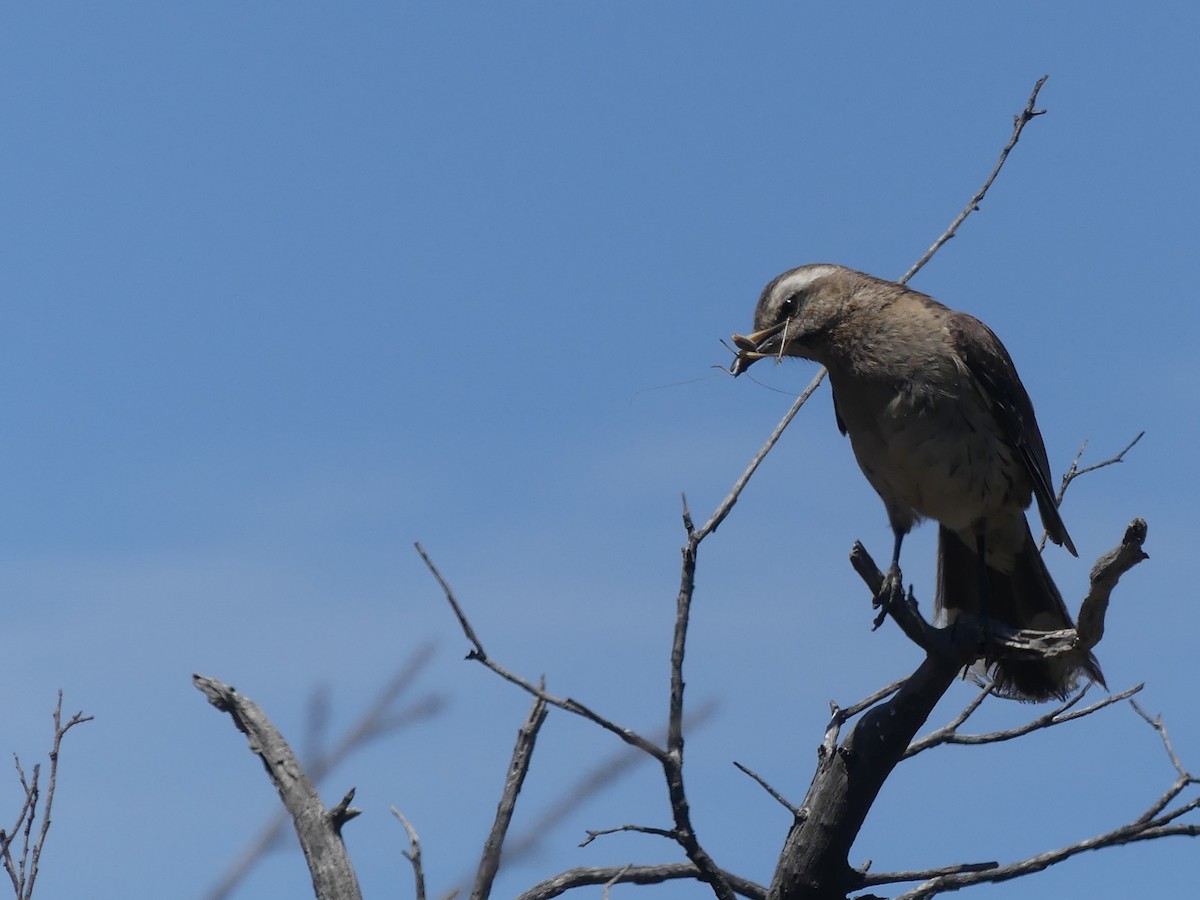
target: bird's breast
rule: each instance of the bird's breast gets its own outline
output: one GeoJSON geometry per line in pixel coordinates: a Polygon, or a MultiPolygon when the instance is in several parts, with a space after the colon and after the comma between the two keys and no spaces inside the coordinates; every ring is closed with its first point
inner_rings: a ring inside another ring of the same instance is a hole
{"type": "Polygon", "coordinates": [[[995,421],[969,383],[934,372],[911,372],[901,379],[840,378],[830,370],[839,415],[848,433],[859,465],[894,517],[913,521],[921,517],[932,518],[955,530],[969,530],[973,524],[1019,499],[1023,507],[1030,502],[1030,489],[1014,450],[1000,437],[995,421]]]}

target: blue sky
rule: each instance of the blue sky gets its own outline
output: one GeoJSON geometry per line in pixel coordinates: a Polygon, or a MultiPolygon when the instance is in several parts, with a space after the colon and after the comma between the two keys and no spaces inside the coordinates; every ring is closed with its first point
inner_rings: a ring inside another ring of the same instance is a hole
{"type": "MultiPolygon", "coordinates": [[[[421,832],[433,892],[453,886],[482,846],[527,697],[462,658],[467,646],[411,544],[420,539],[450,580],[489,650],[506,665],[647,732],[662,722],[678,562],[680,492],[706,517],[814,371],[801,361],[729,380],[720,339],[747,327],[761,286],[786,267],[827,260],[898,278],[944,228],[988,173],[1037,77],[1050,73],[1034,121],[983,207],[913,284],[986,320],[1005,340],[1035,401],[1056,475],[1086,437],[1092,462],[1148,431],[1126,464],[1076,482],[1062,510],[1082,558],[1051,549],[1048,562],[1071,605],[1082,595],[1090,565],[1138,514],[1150,521],[1150,557],[1119,588],[1099,655],[1114,690],[1145,680],[1144,706],[1164,715],[1183,760],[1200,769],[1194,683],[1197,399],[1195,251],[1200,204],[1197,11],[1192,4],[514,4],[10,4],[0,16],[0,299],[0,403],[5,461],[0,522],[6,692],[0,747],[30,763],[47,748],[54,691],[97,719],[69,735],[39,896],[111,898],[138,895],[200,898],[275,808],[275,796],[239,734],[189,684],[194,670],[236,684],[298,740],[310,691],[329,686],[335,728],[350,722],[416,646],[436,644],[419,689],[446,697],[446,712],[351,757],[323,787],[331,805],[352,784],[365,814],[348,827],[348,843],[368,896],[407,896],[409,877],[393,803],[421,832]]],[[[751,765],[796,802],[804,796],[831,699],[849,703],[915,667],[918,653],[891,627],[871,634],[864,590],[843,559],[856,537],[886,557],[887,519],[838,435],[824,390],[801,415],[702,554],[687,673],[689,700],[720,705],[688,742],[691,800],[701,840],[723,866],[766,883],[788,818],[730,763],[751,765]]],[[[903,767],[885,789],[854,853],[880,870],[1019,857],[1081,839],[1137,816],[1174,777],[1154,734],[1126,708],[1002,748],[943,750],[903,767]]],[[[585,829],[669,822],[660,778],[647,765],[574,814],[496,885],[501,898],[569,866],[677,860],[674,847],[649,836],[612,836],[578,850],[585,829]]],[[[1193,846],[1179,840],[1095,854],[979,897],[1178,896],[1192,890],[1193,846]]],[[[617,748],[609,736],[555,712],[544,726],[516,828],[617,748]]],[[[304,896],[309,877],[290,848],[255,870],[239,897],[304,896]]],[[[934,546],[928,527],[905,546],[905,573],[930,598],[934,546]]],[[[985,728],[1018,722],[1039,710],[996,702],[981,717],[985,728]]],[[[0,809],[17,809],[16,775],[0,777],[0,809]]],[[[695,885],[643,889],[656,899],[701,896],[695,885]]],[[[974,693],[959,684],[934,718],[946,719],[974,693]]]]}

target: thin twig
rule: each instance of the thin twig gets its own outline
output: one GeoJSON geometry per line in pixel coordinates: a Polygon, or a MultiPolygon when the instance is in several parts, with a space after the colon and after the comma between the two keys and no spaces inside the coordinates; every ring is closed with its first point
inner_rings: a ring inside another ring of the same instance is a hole
{"type": "Polygon", "coordinates": [[[393,805],[391,811],[405,829],[411,849],[402,852],[403,856],[408,859],[413,869],[415,882],[415,900],[426,900],[426,889],[419,837],[409,820],[393,805]]]}
{"type": "Polygon", "coordinates": [[[819,386],[827,373],[826,369],[821,367],[808,385],[796,399],[730,491],[695,538],[697,544],[708,534],[715,531],[728,515],[752,476],[768,454],[776,444],[789,424],[819,386]]]}
{"type": "Polygon", "coordinates": [[[503,679],[523,689],[532,696],[540,698],[550,705],[564,710],[589,720],[653,757],[661,762],[666,759],[667,752],[631,729],[623,727],[573,699],[559,697],[550,693],[546,689],[510,671],[487,656],[462,608],[449,585],[418,542],[416,547],[427,567],[441,586],[444,596],[454,612],[465,635],[475,649],[467,654],[467,659],[478,661],[503,679]]]}
{"type": "Polygon", "coordinates": [[[667,838],[677,842],[678,837],[674,830],[633,824],[626,824],[605,829],[587,830],[585,839],[578,844],[580,848],[586,847],[599,837],[620,833],[638,833],[667,838]]]}
{"type": "Polygon", "coordinates": [[[758,783],[769,795],[792,814],[796,818],[800,817],[802,813],[800,809],[789,801],[756,772],[750,769],[739,762],[733,761],[734,766],[758,783]]]}
{"type": "MultiPolygon", "coordinates": [[[[554,827],[570,814],[574,813],[588,800],[611,784],[624,773],[648,757],[633,746],[624,745],[560,793],[560,799],[527,824],[518,837],[506,839],[505,862],[510,865],[524,856],[535,851],[540,841],[553,831],[554,827]]],[[[685,716],[685,727],[689,734],[710,720],[718,705],[710,699],[685,716]]]]}
{"type": "Polygon", "coordinates": [[[1034,109],[1038,94],[1049,76],[1044,74],[1035,84],[1024,110],[1014,116],[1013,130],[1009,140],[1002,150],[999,158],[993,170],[982,186],[945,231],[899,281],[902,285],[907,283],[934,255],[942,246],[956,235],[957,230],[972,212],[976,211],[1003,167],[1009,154],[1015,147],[1026,125],[1036,117],[1044,114],[1045,110],[1034,109]]]}
{"type": "Polygon", "coordinates": [[[474,654],[481,659],[486,659],[487,655],[481,643],[458,603],[451,588],[419,542],[414,542],[414,546],[420,556],[441,587],[446,598],[456,616],[465,635],[474,648],[474,654]]]}
{"type": "Polygon", "coordinates": [[[692,528],[689,517],[684,521],[688,532],[688,543],[685,549],[671,659],[671,685],[667,732],[667,748],[660,747],[631,729],[625,727],[570,698],[561,698],[549,693],[543,685],[537,685],[507,669],[487,656],[466,615],[448,583],[421,545],[416,545],[419,554],[438,582],[464,633],[474,648],[466,657],[480,662],[496,674],[549,704],[587,719],[658,760],[663,770],[676,827],[671,833],[690,860],[697,866],[719,900],[733,900],[734,894],[715,863],[699,843],[690,820],[690,814],[683,783],[683,741],[682,737],[683,703],[682,668],[690,602],[694,585],[695,552],[702,538],[713,530],[707,526],[699,531],[692,528]]]}
{"type": "Polygon", "coordinates": [[[601,900],[610,900],[611,893],[611,889],[615,884],[619,883],[622,877],[633,867],[630,864],[623,867],[607,882],[603,885],[601,900]]]}
{"type": "MultiPolygon", "coordinates": [[[[618,883],[647,885],[658,884],[674,880],[701,880],[700,871],[692,863],[673,863],[654,866],[630,866],[595,868],[591,867],[579,867],[562,872],[538,884],[521,894],[516,900],[551,900],[575,888],[618,883]]],[[[722,872],[724,879],[729,883],[736,894],[754,900],[765,900],[768,890],[763,886],[728,872],[722,872]]]]}
{"type": "Polygon", "coordinates": [[[903,756],[906,760],[925,750],[946,744],[977,745],[1002,742],[1021,737],[1035,731],[1063,724],[1095,713],[1118,702],[1129,698],[1142,690],[1145,685],[1139,684],[1121,692],[1107,697],[1081,710],[1071,710],[1087,694],[1087,686],[1057,708],[1022,725],[1009,729],[983,734],[960,734],[956,731],[991,691],[990,686],[981,692],[964,711],[949,724],[913,742],[903,756]]]}
{"type": "Polygon", "coordinates": [[[1163,722],[1160,716],[1151,717],[1141,706],[1131,699],[1130,704],[1133,708],[1158,734],[1173,766],[1181,777],[1191,777],[1182,764],[1172,745],[1163,722]]]}
{"type": "Polygon", "coordinates": [[[54,733],[48,758],[50,762],[44,798],[40,788],[41,770],[40,762],[33,767],[31,780],[27,778],[18,756],[14,753],[14,762],[24,796],[16,824],[10,831],[0,830],[0,858],[13,886],[16,900],[29,900],[32,896],[39,870],[40,859],[48,838],[57,786],[57,775],[62,742],[66,734],[77,725],[91,721],[95,718],[77,711],[64,725],[62,718],[63,693],[60,688],[53,713],[54,733]],[[19,859],[14,860],[11,853],[12,840],[18,832],[22,837],[22,847],[19,859]],[[33,830],[40,811],[41,822],[35,839],[33,830]]]}
{"type": "Polygon", "coordinates": [[[1082,444],[1076,456],[1068,470],[1064,473],[1059,491],[1056,497],[1056,504],[1061,505],[1068,486],[1077,478],[1102,468],[1123,462],[1125,456],[1142,438],[1145,434],[1144,430],[1136,435],[1125,447],[1112,457],[1094,464],[1079,468],[1078,463],[1087,444],[1086,439],[1082,444]]]}
{"type": "MultiPolygon", "coordinates": [[[[1106,460],[1080,468],[1079,463],[1088,444],[1088,439],[1084,439],[1070,465],[1062,477],[1060,487],[1055,498],[1055,505],[1061,508],[1067,489],[1075,479],[1105,467],[1123,462],[1125,456],[1142,438],[1145,434],[1144,429],[1119,452],[1106,460]]],[[[1039,552],[1044,549],[1049,533],[1043,530],[1038,546],[1039,552]]]]}
{"type": "MultiPolygon", "coordinates": [[[[943,892],[954,891],[976,884],[1006,881],[1046,869],[1083,852],[1171,836],[1200,837],[1200,824],[1173,824],[1178,818],[1200,808],[1200,797],[1165,812],[1166,808],[1187,786],[1200,783],[1200,779],[1188,772],[1175,753],[1161,719],[1149,716],[1135,701],[1129,700],[1137,713],[1158,733],[1169,758],[1179,776],[1171,787],[1143,814],[1133,821],[1103,834],[1016,862],[976,872],[967,871],[931,877],[912,890],[901,895],[896,900],[923,900],[943,892]]],[[[1076,718],[1091,713],[1092,707],[1069,714],[1076,718]]]]}
{"type": "Polygon", "coordinates": [[[886,884],[926,880],[951,875],[966,873],[989,871],[999,868],[998,862],[992,861],[985,862],[957,864],[925,870],[871,873],[864,873],[863,886],[876,886],[886,884]]]}

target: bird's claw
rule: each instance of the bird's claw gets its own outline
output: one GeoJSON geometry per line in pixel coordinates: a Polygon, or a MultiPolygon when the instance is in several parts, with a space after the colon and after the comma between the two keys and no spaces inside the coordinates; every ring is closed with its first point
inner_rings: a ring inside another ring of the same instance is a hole
{"type": "Polygon", "coordinates": [[[879,590],[873,599],[873,604],[879,611],[873,623],[873,630],[877,630],[886,618],[894,603],[900,603],[904,601],[904,592],[902,575],[898,566],[893,564],[886,574],[879,590]]]}

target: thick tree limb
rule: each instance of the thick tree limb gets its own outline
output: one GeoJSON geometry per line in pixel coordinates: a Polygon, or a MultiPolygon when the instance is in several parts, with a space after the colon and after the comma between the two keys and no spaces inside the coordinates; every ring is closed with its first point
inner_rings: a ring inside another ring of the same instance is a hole
{"type": "MultiPolygon", "coordinates": [[[[414,687],[420,674],[428,665],[433,655],[433,645],[427,643],[413,651],[354,723],[335,739],[328,736],[328,696],[323,690],[314,691],[308,705],[302,758],[312,782],[319,786],[331,771],[355,751],[381,738],[401,730],[413,723],[436,715],[445,705],[444,697],[436,694],[422,695],[401,706],[401,702],[414,687]]],[[[206,900],[223,900],[231,895],[246,876],[271,849],[282,842],[290,818],[285,809],[271,815],[256,837],[252,839],[205,896],[206,900]]]]}
{"type": "MultiPolygon", "coordinates": [[[[772,900],[840,898],[873,882],[848,863],[850,849],[880,788],[899,760],[919,750],[911,750],[913,737],[962,668],[983,655],[996,659],[1008,655],[1030,656],[1078,653],[1079,640],[1073,630],[1050,632],[1016,631],[970,617],[960,618],[952,628],[936,628],[923,619],[912,596],[893,599],[886,610],[909,638],[927,653],[920,667],[897,689],[890,685],[875,696],[891,698],[868,708],[842,743],[836,743],[843,718],[836,713],[822,745],[817,772],[788,836],[770,890],[772,900]]],[[[1146,555],[1140,549],[1146,533],[1145,523],[1134,519],[1119,546],[1102,557],[1093,569],[1092,586],[1085,604],[1102,634],[1104,606],[1121,575],[1146,555]]],[[[851,561],[875,599],[885,578],[860,543],[855,545],[851,561]]],[[[963,873],[933,879],[976,877],[963,873]]],[[[942,733],[941,743],[950,739],[942,733]]]]}
{"type": "Polygon", "coordinates": [[[255,703],[220,681],[196,674],[192,681],[215,708],[229,714],[236,727],[248,736],[250,748],[259,757],[291,817],[307,863],[318,900],[362,900],[357,878],[341,836],[341,826],[361,812],[348,806],[354,793],[352,788],[332,810],[327,810],[322,803],[315,787],[281,733],[255,703]]]}

